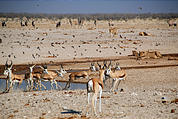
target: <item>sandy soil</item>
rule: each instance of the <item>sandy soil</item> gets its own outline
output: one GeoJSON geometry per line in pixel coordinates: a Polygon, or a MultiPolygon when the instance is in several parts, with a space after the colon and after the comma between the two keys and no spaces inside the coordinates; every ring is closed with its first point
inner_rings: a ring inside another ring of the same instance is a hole
{"type": "MultiPolygon", "coordinates": [[[[141,119],[139,118],[172,119],[177,119],[178,115],[178,107],[177,103],[170,102],[178,98],[178,81],[177,77],[178,67],[172,68],[163,68],[147,69],[127,70],[128,76],[127,80],[125,82],[121,82],[118,93],[110,93],[107,91],[103,92],[102,99],[102,113],[98,113],[97,118],[106,118],[104,119],[113,118],[113,119],[120,118],[126,119],[130,118],[141,119]],[[163,97],[167,100],[164,104],[162,100],[163,97]],[[125,92],[119,92],[122,88],[125,92]],[[172,112],[172,110],[176,112],[172,112]]],[[[57,91],[46,91],[30,92],[14,91],[13,93],[9,93],[0,95],[0,118],[59,118],[57,117],[63,118],[65,117],[82,118],[86,117],[86,111],[87,99],[86,90],[81,90],[57,91]]],[[[92,117],[91,112],[89,112],[88,118],[95,118],[97,117],[92,117]]],[[[98,104],[97,107],[98,110],[98,104]]]]}
{"type": "MultiPolygon", "coordinates": [[[[47,27],[41,27],[48,24],[44,21],[43,25],[38,24],[38,30],[31,27],[27,27],[22,28],[11,25],[7,25],[7,28],[0,28],[0,39],[2,39],[2,43],[0,43],[0,64],[3,66],[7,59],[12,59],[14,64],[18,64],[60,62],[67,60],[73,60],[77,58],[86,58],[101,57],[101,58],[117,56],[126,56],[132,54],[132,50],[155,50],[159,51],[163,54],[172,53],[178,53],[178,28],[169,28],[165,20],[131,20],[126,22],[114,21],[116,27],[118,27],[119,35],[111,39],[108,30],[107,23],[101,20],[96,29],[91,24],[87,25],[82,28],[74,27],[72,28],[63,26],[60,28],[56,29],[54,23],[47,27]],[[152,34],[151,36],[139,36],[139,32],[144,32],[142,31],[152,34]],[[87,29],[93,27],[92,31],[87,29]]],[[[85,90],[76,90],[60,91],[56,90],[48,91],[43,91],[25,92],[16,90],[10,93],[2,94],[0,96],[0,118],[42,118],[71,118],[102,118],[106,119],[111,118],[116,119],[120,118],[127,119],[133,118],[138,119],[143,118],[178,119],[178,103],[173,101],[178,98],[178,77],[177,79],[178,66],[172,67],[153,68],[139,69],[132,69],[126,70],[128,76],[126,80],[119,85],[119,91],[116,93],[109,93],[110,84],[106,85],[102,97],[102,113],[98,113],[97,117],[93,117],[90,110],[89,115],[86,116],[87,95],[85,90]],[[165,101],[161,98],[165,98],[165,101]]],[[[152,59],[136,61],[135,59],[129,60],[119,60],[121,67],[144,65],[167,64],[177,64],[178,60],[168,60],[166,57],[161,59],[152,59]]],[[[66,70],[73,69],[88,68],[88,64],[82,63],[67,64],[64,66],[66,70]]]]}
{"type": "Polygon", "coordinates": [[[17,28],[19,27],[11,27],[7,25],[7,28],[0,28],[0,39],[2,39],[2,43],[0,43],[0,64],[4,65],[7,58],[13,60],[14,64],[22,64],[48,62],[52,61],[53,62],[57,61],[58,62],[62,60],[80,58],[102,57],[119,56],[125,56],[131,54],[133,49],[138,51],[143,50],[159,50],[162,54],[167,53],[178,53],[177,45],[178,47],[178,32],[177,28],[168,27],[166,20],[165,21],[157,20],[131,20],[126,22],[118,21],[114,21],[116,27],[118,27],[118,34],[115,38],[111,38],[108,30],[109,29],[108,25],[106,21],[100,21],[97,27],[87,26],[87,25],[80,28],[76,27],[68,28],[61,28],[55,29],[55,23],[53,27],[48,24],[52,22],[44,22],[40,23],[49,27],[45,28],[39,28],[37,29],[29,27],[17,28]],[[139,36],[139,32],[145,32],[151,34],[151,36],[139,36]],[[95,29],[87,30],[91,27],[95,29]]]}

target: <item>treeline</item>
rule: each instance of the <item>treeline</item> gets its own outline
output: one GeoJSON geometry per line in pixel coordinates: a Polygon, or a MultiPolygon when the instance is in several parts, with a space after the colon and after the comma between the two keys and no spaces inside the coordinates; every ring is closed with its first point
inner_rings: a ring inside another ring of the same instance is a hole
{"type": "Polygon", "coordinates": [[[65,18],[72,19],[78,18],[86,20],[111,20],[109,19],[114,20],[126,20],[138,18],[141,19],[145,19],[149,18],[154,19],[167,19],[178,18],[178,13],[169,13],[165,14],[165,13],[160,14],[162,13],[156,14],[149,13],[141,14],[38,14],[22,13],[0,13],[0,17],[9,18],[18,18],[22,19],[24,17],[28,18],[26,19],[35,18],[33,19],[38,18],[45,18],[54,20],[57,19],[61,19],[65,18]]]}

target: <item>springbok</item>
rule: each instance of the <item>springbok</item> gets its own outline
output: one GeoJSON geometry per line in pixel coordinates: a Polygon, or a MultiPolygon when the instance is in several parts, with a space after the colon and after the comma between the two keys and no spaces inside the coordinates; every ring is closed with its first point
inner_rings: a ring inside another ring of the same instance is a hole
{"type": "Polygon", "coordinates": [[[61,26],[61,21],[59,21],[58,23],[57,21],[56,28],[57,28],[61,26]]]}
{"type": "Polygon", "coordinates": [[[99,112],[101,112],[101,98],[103,87],[104,89],[103,81],[105,77],[105,71],[104,66],[101,70],[101,65],[99,65],[100,69],[99,70],[99,78],[92,78],[88,81],[87,86],[87,93],[88,99],[87,112],[88,115],[88,109],[90,102],[90,93],[93,93],[93,96],[91,101],[92,103],[92,115],[94,111],[95,116],[96,114],[96,110],[97,96],[99,92],[99,112]]]}
{"type": "Polygon", "coordinates": [[[170,28],[172,26],[176,27],[177,25],[176,20],[175,19],[171,19],[167,21],[167,22],[170,28]]]}
{"type": "Polygon", "coordinates": [[[119,63],[116,63],[116,66],[114,71],[111,70],[111,63],[110,63],[105,73],[105,75],[110,76],[108,77],[112,78],[112,86],[110,90],[110,92],[114,91],[115,88],[116,90],[116,83],[117,85],[117,89],[118,91],[118,87],[119,85],[121,80],[125,80],[125,79],[127,75],[125,71],[126,70],[122,70],[119,65],[119,63]]]}
{"type": "Polygon", "coordinates": [[[97,71],[96,70],[96,69],[94,65],[94,63],[91,63],[90,69],[86,71],[74,72],[72,72],[69,76],[69,80],[66,84],[65,88],[63,89],[69,89],[70,88],[70,84],[71,82],[80,78],[84,78],[88,79],[91,72],[97,71]]]}
{"type": "Polygon", "coordinates": [[[27,73],[25,74],[25,78],[27,82],[27,87],[30,91],[34,88],[33,85],[34,81],[33,77],[34,75],[33,68],[34,68],[36,64],[29,67],[30,70],[29,73],[27,73]]]}
{"type": "Polygon", "coordinates": [[[35,21],[32,21],[32,26],[35,27],[35,21]]]}
{"type": "MultiPolygon", "coordinates": [[[[41,91],[42,87],[46,90],[47,89],[46,86],[44,86],[41,82],[43,76],[46,72],[44,69],[42,73],[41,71],[39,72],[34,72],[32,73],[32,77],[31,77],[33,81],[33,82],[32,86],[33,85],[32,89],[36,89],[36,90],[40,89],[41,91]],[[36,88],[35,86],[36,84],[36,88]]],[[[42,67],[40,66],[39,66],[40,68],[42,67]]]]}
{"type": "Polygon", "coordinates": [[[49,71],[47,70],[47,66],[40,67],[44,69],[44,74],[43,72],[40,78],[41,78],[41,81],[46,81],[44,82],[49,81],[50,81],[51,87],[51,89],[54,89],[53,84],[57,85],[56,86],[56,88],[57,90],[59,86],[60,89],[62,89],[57,83],[57,81],[55,80],[58,76],[63,77],[63,74],[67,73],[63,68],[63,67],[61,64],[60,72],[56,70],[55,72],[53,71],[49,71]]]}
{"type": "Polygon", "coordinates": [[[4,92],[7,92],[5,91],[9,92],[15,83],[18,83],[18,86],[19,88],[24,78],[24,76],[22,75],[13,74],[12,71],[13,62],[11,61],[10,67],[7,63],[7,61],[6,61],[4,73],[5,76],[7,76],[6,84],[6,88],[4,92]],[[8,86],[8,80],[10,84],[8,89],[8,86]]]}
{"type": "Polygon", "coordinates": [[[114,27],[110,27],[109,29],[110,37],[112,37],[117,36],[118,32],[118,28],[114,27]]]}
{"type": "Polygon", "coordinates": [[[2,21],[2,27],[5,27],[6,26],[6,22],[4,21],[2,21]]]}

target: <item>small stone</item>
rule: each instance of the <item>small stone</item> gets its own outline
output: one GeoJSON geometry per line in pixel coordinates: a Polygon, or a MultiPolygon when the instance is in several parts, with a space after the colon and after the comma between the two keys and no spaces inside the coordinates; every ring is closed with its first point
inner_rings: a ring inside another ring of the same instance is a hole
{"type": "Polygon", "coordinates": [[[124,92],[124,89],[121,88],[120,92],[124,92]]]}
{"type": "Polygon", "coordinates": [[[140,104],[140,107],[144,107],[144,105],[142,104],[140,104]]]}
{"type": "Polygon", "coordinates": [[[175,109],[171,109],[171,113],[175,113],[175,109]]]}

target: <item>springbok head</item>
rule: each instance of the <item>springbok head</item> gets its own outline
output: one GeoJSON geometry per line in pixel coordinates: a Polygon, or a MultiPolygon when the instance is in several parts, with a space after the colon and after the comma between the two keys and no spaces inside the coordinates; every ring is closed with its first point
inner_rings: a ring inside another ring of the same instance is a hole
{"type": "Polygon", "coordinates": [[[48,74],[47,65],[43,65],[42,68],[43,66],[43,73],[48,74]]]}
{"type": "Polygon", "coordinates": [[[63,68],[62,63],[60,66],[60,73],[57,69],[56,72],[57,73],[59,77],[63,77],[63,74],[67,73],[63,68]]]}
{"type": "Polygon", "coordinates": [[[5,74],[7,76],[10,72],[12,68],[13,64],[12,60],[11,59],[11,63],[12,64],[8,65],[8,60],[6,60],[5,68],[4,72],[4,76],[5,74]]]}
{"type": "Polygon", "coordinates": [[[120,62],[116,62],[115,69],[116,70],[121,70],[119,63],[120,62]]]}
{"type": "Polygon", "coordinates": [[[94,64],[95,63],[91,63],[90,68],[91,71],[96,71],[97,70],[94,64]]]}
{"type": "Polygon", "coordinates": [[[108,75],[110,74],[112,66],[111,64],[111,60],[108,66],[107,66],[105,74],[108,75]]]}
{"type": "MultiPolygon", "coordinates": [[[[64,74],[68,73],[64,70],[62,63],[60,66],[61,66],[60,69],[60,73],[64,74]]],[[[62,76],[63,76],[63,75],[62,74],[62,76]]]]}

